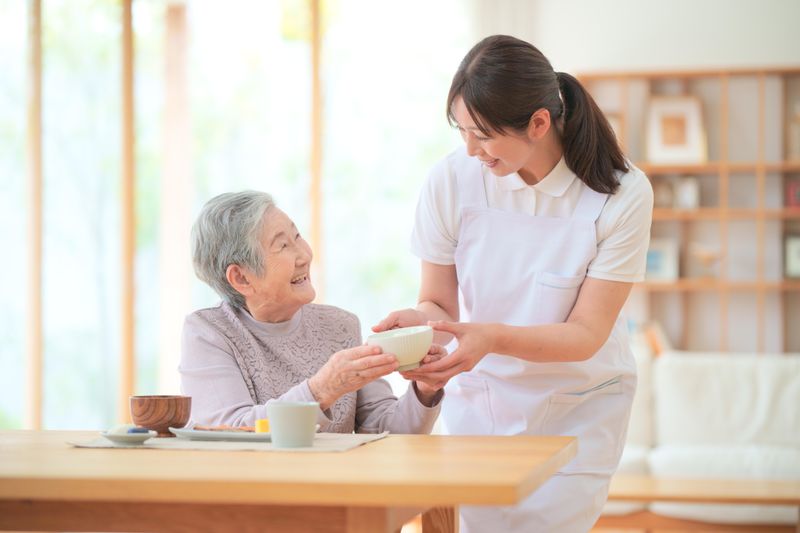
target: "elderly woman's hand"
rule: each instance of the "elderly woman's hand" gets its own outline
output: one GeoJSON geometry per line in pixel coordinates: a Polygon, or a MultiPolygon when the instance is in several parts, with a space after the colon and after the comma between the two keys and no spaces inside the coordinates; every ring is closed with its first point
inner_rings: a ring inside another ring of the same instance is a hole
{"type": "Polygon", "coordinates": [[[347,393],[358,390],[367,384],[396,370],[399,365],[396,357],[392,354],[383,354],[380,347],[364,345],[336,352],[320,370],[308,380],[309,387],[316,400],[320,403],[320,408],[324,410],[330,407],[338,398],[347,393]]]}

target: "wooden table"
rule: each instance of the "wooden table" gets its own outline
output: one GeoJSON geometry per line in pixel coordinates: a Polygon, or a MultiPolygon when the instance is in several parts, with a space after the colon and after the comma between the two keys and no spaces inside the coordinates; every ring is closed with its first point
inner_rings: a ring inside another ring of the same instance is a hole
{"type": "Polygon", "coordinates": [[[139,449],[77,449],[65,444],[69,440],[88,440],[98,435],[92,432],[32,431],[0,431],[0,530],[138,531],[171,532],[276,531],[391,532],[422,511],[425,531],[456,531],[456,507],[461,504],[509,505],[520,502],[576,455],[577,441],[570,437],[491,437],[394,435],[344,453],[237,452],[139,449]]]}

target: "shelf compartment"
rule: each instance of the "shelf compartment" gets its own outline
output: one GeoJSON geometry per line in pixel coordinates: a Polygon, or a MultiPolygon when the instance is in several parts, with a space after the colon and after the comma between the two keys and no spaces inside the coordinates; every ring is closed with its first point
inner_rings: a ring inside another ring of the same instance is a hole
{"type": "Polygon", "coordinates": [[[711,175],[718,175],[724,170],[737,173],[754,173],[762,169],[767,172],[778,172],[783,173],[800,172],[800,161],[760,162],[722,162],[717,161],[697,164],[654,164],[643,162],[634,163],[637,167],[649,176],[680,174],[711,175]]]}
{"type": "Polygon", "coordinates": [[[665,292],[682,291],[687,292],[710,291],[785,291],[800,291],[800,280],[766,281],[729,281],[710,278],[699,278],[695,279],[680,279],[674,282],[663,282],[647,281],[634,284],[635,288],[652,292],[665,292]]]}
{"type": "Polygon", "coordinates": [[[767,219],[800,220],[800,208],[765,209],[761,210],[753,208],[719,209],[721,208],[701,208],[690,210],[680,210],[669,208],[655,208],[653,211],[653,221],[684,221],[707,220],[718,220],[723,218],[745,220],[763,218],[767,219]]]}

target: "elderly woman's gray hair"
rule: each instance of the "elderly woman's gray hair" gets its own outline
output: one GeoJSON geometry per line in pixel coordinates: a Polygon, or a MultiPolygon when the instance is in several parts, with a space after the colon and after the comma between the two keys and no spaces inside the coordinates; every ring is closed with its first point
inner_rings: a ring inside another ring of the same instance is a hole
{"type": "Polygon", "coordinates": [[[208,201],[203,207],[192,228],[191,235],[192,256],[194,269],[197,276],[215,290],[220,297],[235,307],[241,308],[245,307],[245,298],[228,283],[226,273],[229,265],[234,264],[247,268],[260,277],[263,273],[263,257],[259,240],[262,229],[264,216],[268,209],[275,205],[271,195],[256,191],[241,191],[243,192],[221,194],[208,201]]]}

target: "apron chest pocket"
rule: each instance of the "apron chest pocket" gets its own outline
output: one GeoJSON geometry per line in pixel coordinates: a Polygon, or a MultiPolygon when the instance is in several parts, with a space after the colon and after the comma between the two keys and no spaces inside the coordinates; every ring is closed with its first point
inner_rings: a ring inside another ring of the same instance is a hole
{"type": "Polygon", "coordinates": [[[586,275],[570,276],[563,276],[540,271],[536,276],[535,287],[536,324],[564,323],[574,307],[582,283],[586,275]]]}

